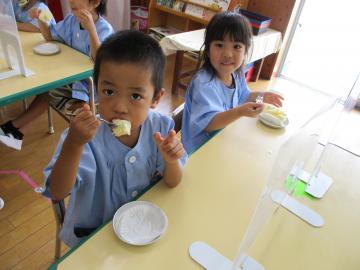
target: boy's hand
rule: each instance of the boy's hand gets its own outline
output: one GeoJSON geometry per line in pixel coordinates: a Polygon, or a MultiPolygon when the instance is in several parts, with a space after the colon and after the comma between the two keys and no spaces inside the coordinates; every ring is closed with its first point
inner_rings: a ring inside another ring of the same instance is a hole
{"type": "Polygon", "coordinates": [[[282,105],[282,103],[283,97],[278,94],[271,92],[265,92],[263,96],[263,100],[266,104],[267,103],[271,104],[277,107],[281,107],[282,105]]]}
{"type": "Polygon", "coordinates": [[[87,10],[84,9],[74,13],[77,19],[80,23],[83,28],[89,32],[96,29],[95,26],[93,18],[91,14],[88,10],[87,10]]]}
{"type": "Polygon", "coordinates": [[[172,129],[164,139],[161,135],[159,131],[154,134],[154,138],[160,152],[165,161],[166,162],[172,164],[176,163],[183,155],[184,153],[184,149],[182,143],[178,140],[180,139],[176,136],[176,132],[172,129]]]}
{"type": "Polygon", "coordinates": [[[28,14],[29,18],[34,19],[38,19],[41,12],[41,9],[36,8],[38,7],[35,7],[31,8],[28,12],[28,14]]]}
{"type": "Polygon", "coordinates": [[[262,111],[264,107],[264,104],[260,103],[251,102],[247,102],[237,107],[238,111],[241,116],[254,117],[258,116],[262,111]]]}
{"type": "Polygon", "coordinates": [[[95,135],[100,124],[100,121],[96,119],[95,115],[92,113],[88,104],[83,105],[83,111],[76,115],[74,119],[71,121],[69,130],[68,139],[74,144],[80,146],[84,145],[92,139],[95,135]]]}

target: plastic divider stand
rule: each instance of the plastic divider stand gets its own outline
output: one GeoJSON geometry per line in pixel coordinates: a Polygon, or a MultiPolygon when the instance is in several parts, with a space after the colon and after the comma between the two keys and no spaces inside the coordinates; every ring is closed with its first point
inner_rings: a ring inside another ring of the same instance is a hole
{"type": "Polygon", "coordinates": [[[33,72],[26,68],[23,55],[16,22],[12,5],[12,0],[1,0],[0,7],[0,58],[4,58],[4,61],[6,65],[5,70],[1,66],[0,73],[0,80],[15,76],[21,74],[27,77],[33,74],[33,72]]]}
{"type": "MultiPolygon", "coordinates": [[[[189,249],[190,256],[206,269],[237,270],[241,269],[252,270],[265,269],[261,264],[249,256],[250,248],[267,223],[280,207],[285,208],[305,221],[315,227],[320,227],[324,225],[325,221],[320,214],[307,205],[310,200],[303,199],[301,202],[295,199],[292,195],[298,182],[301,178],[306,179],[308,185],[307,190],[312,192],[315,197],[321,198],[330,186],[333,181],[331,177],[326,175],[326,171],[322,172],[322,164],[328,160],[333,159],[331,149],[338,146],[331,142],[331,138],[338,132],[337,125],[341,121],[341,117],[344,113],[352,110],[355,104],[352,100],[358,96],[353,89],[345,102],[339,99],[334,99],[325,106],[302,126],[297,133],[292,136],[280,147],[277,158],[271,172],[268,177],[265,187],[259,200],[252,218],[247,228],[239,249],[238,255],[233,262],[226,258],[214,249],[203,242],[196,242],[191,245],[189,249]],[[320,136],[325,141],[319,142],[320,136]]],[[[316,206],[316,202],[312,201],[312,205],[316,206]]]]}

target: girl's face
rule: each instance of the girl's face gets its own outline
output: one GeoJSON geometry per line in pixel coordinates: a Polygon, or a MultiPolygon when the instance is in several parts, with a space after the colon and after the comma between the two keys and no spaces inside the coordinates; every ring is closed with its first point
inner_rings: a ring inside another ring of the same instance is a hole
{"type": "Polygon", "coordinates": [[[81,10],[87,10],[90,12],[95,11],[95,10],[98,5],[99,1],[97,0],[68,0],[72,13],[75,13],[80,11],[81,10]]]}
{"type": "Polygon", "coordinates": [[[150,108],[155,108],[163,94],[163,90],[159,93],[157,97],[153,98],[155,89],[151,80],[152,72],[144,68],[144,66],[137,63],[118,63],[109,61],[105,61],[101,63],[97,89],[99,106],[99,112],[102,117],[110,122],[114,119],[119,119],[131,121],[131,134],[138,134],[140,127],[146,119],[150,108]]]}
{"type": "Polygon", "coordinates": [[[244,44],[240,42],[236,42],[230,39],[228,35],[226,35],[223,40],[215,40],[210,43],[210,47],[209,54],[210,62],[213,67],[216,71],[216,75],[223,81],[228,81],[231,77],[231,73],[237,70],[241,66],[244,61],[245,57],[245,49],[246,49],[244,44]]]}

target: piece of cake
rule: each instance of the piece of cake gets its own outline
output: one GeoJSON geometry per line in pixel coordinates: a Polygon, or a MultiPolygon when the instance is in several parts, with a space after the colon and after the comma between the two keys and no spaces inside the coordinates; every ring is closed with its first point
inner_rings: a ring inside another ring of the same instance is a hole
{"type": "Polygon", "coordinates": [[[115,127],[112,128],[112,133],[115,135],[113,136],[119,137],[125,135],[130,135],[131,133],[131,122],[127,121],[128,120],[113,119],[112,122],[113,123],[115,124],[115,127]]]}
{"type": "Polygon", "coordinates": [[[40,14],[39,15],[39,20],[43,21],[44,23],[48,23],[52,18],[53,20],[53,16],[52,13],[48,10],[41,10],[40,14]]]}
{"type": "Polygon", "coordinates": [[[265,104],[264,110],[262,112],[260,116],[273,124],[281,126],[286,121],[287,117],[286,113],[282,110],[282,109],[270,104],[265,104]]]}

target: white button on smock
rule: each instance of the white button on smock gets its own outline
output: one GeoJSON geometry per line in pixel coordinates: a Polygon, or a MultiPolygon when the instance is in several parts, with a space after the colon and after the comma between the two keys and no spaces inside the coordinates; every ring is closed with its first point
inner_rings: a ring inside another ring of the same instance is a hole
{"type": "Polygon", "coordinates": [[[136,161],[136,157],[135,156],[131,156],[129,159],[130,164],[131,163],[134,163],[136,161]]]}
{"type": "Polygon", "coordinates": [[[132,192],[131,195],[134,199],[138,194],[138,192],[136,190],[132,192]]]}

